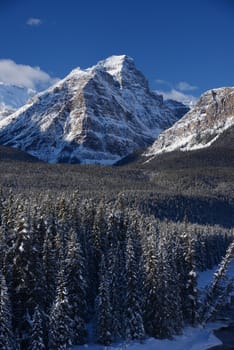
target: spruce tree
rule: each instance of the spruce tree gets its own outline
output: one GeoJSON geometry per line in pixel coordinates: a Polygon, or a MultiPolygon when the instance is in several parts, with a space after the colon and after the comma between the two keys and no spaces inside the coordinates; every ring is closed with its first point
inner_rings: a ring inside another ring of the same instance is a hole
{"type": "Polygon", "coordinates": [[[186,267],[187,277],[185,288],[184,311],[185,318],[191,325],[195,326],[198,321],[198,316],[197,312],[198,308],[197,285],[197,276],[195,256],[196,251],[195,250],[195,241],[190,232],[190,234],[187,235],[186,240],[187,241],[185,255],[185,263],[186,267]]]}
{"type": "Polygon", "coordinates": [[[55,245],[55,239],[54,237],[53,226],[48,226],[43,246],[42,268],[44,272],[44,279],[45,283],[44,287],[46,292],[46,297],[43,304],[44,309],[47,314],[49,314],[54,300],[54,296],[56,295],[57,282],[58,272],[58,262],[55,245]]]}
{"type": "Polygon", "coordinates": [[[43,320],[41,311],[39,307],[40,306],[36,306],[33,317],[32,324],[32,328],[30,340],[30,350],[44,350],[46,349],[45,342],[45,338],[43,330],[43,320]]]}
{"type": "Polygon", "coordinates": [[[126,291],[125,314],[125,332],[127,340],[138,339],[143,339],[145,332],[143,323],[142,310],[142,297],[141,293],[142,287],[140,282],[141,274],[139,262],[136,255],[136,247],[130,233],[129,234],[126,250],[126,291]]]}
{"type": "Polygon", "coordinates": [[[16,230],[17,235],[16,241],[11,250],[13,260],[12,265],[12,281],[11,285],[13,317],[13,328],[19,332],[19,336],[22,340],[22,346],[28,343],[28,339],[31,328],[31,318],[33,313],[34,305],[33,295],[35,278],[32,255],[33,251],[32,234],[30,225],[25,217],[24,209],[22,207],[22,213],[19,214],[16,230]]]}
{"type": "Polygon", "coordinates": [[[96,335],[98,343],[105,345],[110,345],[112,338],[112,311],[110,301],[110,297],[109,288],[110,286],[108,273],[106,267],[104,256],[102,259],[100,275],[100,281],[96,303],[96,335]]]}
{"type": "Polygon", "coordinates": [[[16,348],[16,344],[14,338],[12,327],[12,312],[9,299],[8,290],[5,279],[5,278],[1,271],[0,276],[0,349],[9,350],[15,350],[16,348]]]}
{"type": "Polygon", "coordinates": [[[158,261],[156,270],[157,288],[157,292],[160,303],[159,302],[158,308],[159,316],[157,322],[157,331],[156,336],[162,339],[167,338],[171,338],[172,334],[173,334],[173,330],[171,326],[170,313],[170,302],[169,298],[170,292],[169,278],[170,272],[169,266],[167,260],[167,252],[162,240],[161,238],[159,242],[158,253],[158,261]]]}
{"type": "Polygon", "coordinates": [[[178,284],[181,292],[181,299],[183,300],[182,307],[183,317],[184,321],[195,326],[198,318],[197,311],[198,306],[197,291],[197,265],[195,257],[196,257],[195,242],[193,238],[193,233],[191,228],[186,221],[182,227],[182,232],[178,238],[178,246],[176,250],[176,259],[177,267],[179,274],[178,284]]]}
{"type": "Polygon", "coordinates": [[[73,333],[73,321],[71,317],[71,311],[68,298],[67,288],[67,284],[63,265],[61,264],[58,281],[57,291],[55,300],[51,310],[50,316],[49,331],[49,350],[67,350],[72,345],[73,333]]]}
{"type": "Polygon", "coordinates": [[[110,302],[112,309],[112,328],[113,340],[117,341],[125,338],[126,334],[125,323],[125,313],[124,315],[126,296],[126,271],[125,246],[125,242],[118,242],[117,246],[111,249],[108,254],[108,269],[110,281],[109,292],[110,298],[110,302]]]}
{"type": "Polygon", "coordinates": [[[170,332],[170,335],[178,334],[181,333],[183,326],[183,319],[182,304],[183,302],[181,298],[181,292],[179,282],[179,275],[180,273],[177,268],[175,254],[176,256],[176,251],[177,239],[176,241],[173,234],[171,237],[164,237],[164,244],[166,247],[166,252],[164,256],[164,261],[165,267],[164,272],[166,277],[167,283],[167,315],[170,332]]]}
{"type": "Polygon", "coordinates": [[[84,321],[87,317],[87,281],[85,261],[83,253],[77,235],[74,230],[71,229],[69,232],[69,236],[68,249],[67,256],[65,262],[65,270],[67,282],[68,299],[71,311],[71,316],[73,320],[73,344],[80,344],[84,343],[86,334],[85,323],[84,321]]]}
{"type": "Polygon", "coordinates": [[[144,307],[144,322],[146,331],[149,336],[157,337],[159,333],[159,329],[160,309],[161,301],[159,292],[158,287],[158,262],[159,260],[157,250],[157,246],[158,244],[155,233],[155,228],[152,226],[150,226],[149,231],[149,236],[146,243],[145,252],[145,270],[146,274],[144,286],[145,297],[144,298],[145,302],[144,307]]]}

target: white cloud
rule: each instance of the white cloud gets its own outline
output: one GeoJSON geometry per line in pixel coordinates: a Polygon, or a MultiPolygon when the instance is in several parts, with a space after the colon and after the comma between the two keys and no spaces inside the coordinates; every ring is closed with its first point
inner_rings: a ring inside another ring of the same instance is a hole
{"type": "Polygon", "coordinates": [[[184,103],[184,104],[192,107],[197,101],[197,97],[194,96],[190,94],[186,94],[173,88],[169,91],[156,91],[158,94],[163,95],[163,96],[165,100],[170,99],[178,101],[184,103]]]}
{"type": "Polygon", "coordinates": [[[32,26],[40,26],[42,24],[42,20],[38,18],[34,18],[32,17],[28,19],[26,23],[27,25],[32,26]]]}
{"type": "Polygon", "coordinates": [[[157,90],[156,91],[157,93],[163,95],[163,96],[165,100],[170,99],[178,101],[183,103],[191,107],[195,104],[198,98],[192,94],[190,93],[193,91],[198,90],[198,87],[194,86],[187,82],[183,81],[174,84],[167,81],[166,80],[158,79],[159,80],[155,80],[155,81],[158,86],[157,90]]]}
{"type": "Polygon", "coordinates": [[[33,67],[28,65],[18,64],[12,60],[8,59],[0,59],[0,82],[17,85],[29,88],[38,90],[38,89],[42,90],[42,89],[46,88],[56,82],[58,79],[52,77],[47,73],[42,70],[38,67],[33,67]]]}
{"type": "Polygon", "coordinates": [[[177,87],[178,90],[183,91],[193,91],[198,89],[197,87],[190,84],[184,81],[182,81],[178,83],[176,87],[177,87]]]}

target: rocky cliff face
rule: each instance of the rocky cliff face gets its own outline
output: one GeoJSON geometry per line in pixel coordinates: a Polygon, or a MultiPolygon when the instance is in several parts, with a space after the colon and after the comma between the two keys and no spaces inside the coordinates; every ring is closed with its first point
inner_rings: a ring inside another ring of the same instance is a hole
{"type": "Polygon", "coordinates": [[[150,91],[146,79],[136,67],[133,60],[127,56],[113,56],[86,70],[75,69],[65,78],[44,92],[37,95],[15,113],[0,122],[0,143],[20,149],[45,161],[56,162],[112,164],[133,151],[151,144],[159,133],[170,126],[182,116],[185,112],[181,103],[182,109],[176,113],[174,109],[164,103],[162,96],[150,91]]]}
{"type": "Polygon", "coordinates": [[[224,131],[234,125],[234,87],[229,88],[221,88],[208,91],[203,94],[193,109],[186,114],[170,128],[159,135],[159,136],[151,147],[145,152],[145,156],[151,157],[164,152],[168,152],[176,150],[188,151],[208,147],[216,141],[224,131]]]}

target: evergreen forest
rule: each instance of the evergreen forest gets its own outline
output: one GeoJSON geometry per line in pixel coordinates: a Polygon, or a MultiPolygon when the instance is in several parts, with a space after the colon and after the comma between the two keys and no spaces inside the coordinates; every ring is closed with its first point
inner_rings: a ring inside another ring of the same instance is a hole
{"type": "Polygon", "coordinates": [[[71,165],[51,165],[11,159],[1,159],[0,181],[0,348],[6,350],[64,350],[90,341],[105,345],[120,341],[142,340],[149,336],[162,339],[182,333],[184,326],[204,324],[211,319],[228,303],[228,295],[232,287],[225,279],[226,270],[234,254],[233,199],[231,186],[228,194],[228,181],[232,182],[232,168],[202,169],[185,168],[178,173],[177,169],[169,167],[160,171],[155,171],[155,164],[152,168],[138,165],[106,167],[71,165]],[[197,286],[198,273],[216,265],[220,266],[206,292],[202,296],[197,286]],[[199,185],[195,185],[196,178],[199,185]]]}

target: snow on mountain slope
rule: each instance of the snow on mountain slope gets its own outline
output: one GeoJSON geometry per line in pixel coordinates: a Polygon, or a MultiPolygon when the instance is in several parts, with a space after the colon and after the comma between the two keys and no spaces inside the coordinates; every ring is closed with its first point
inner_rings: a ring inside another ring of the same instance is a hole
{"type": "Polygon", "coordinates": [[[148,157],[153,157],[158,154],[166,152],[170,152],[178,149],[184,151],[199,149],[208,147],[219,138],[222,133],[234,124],[234,87],[226,87],[208,91],[202,95],[200,99],[192,110],[191,110],[186,114],[170,128],[159,135],[152,146],[143,154],[148,157]]]}
{"type": "Polygon", "coordinates": [[[8,84],[7,84],[0,82],[0,119],[4,118],[12,113],[18,108],[22,106],[26,103],[28,99],[35,95],[36,91],[24,87],[8,84]]]}
{"type": "Polygon", "coordinates": [[[13,114],[0,122],[0,143],[20,149],[48,162],[72,162],[106,164],[112,164],[133,151],[151,144],[157,135],[163,130],[171,126],[184,112],[178,114],[164,104],[162,96],[150,91],[147,81],[140,71],[136,68],[133,60],[126,55],[113,56],[86,70],[75,69],[64,79],[60,81],[46,91],[35,96],[28,103],[13,114]]]}

